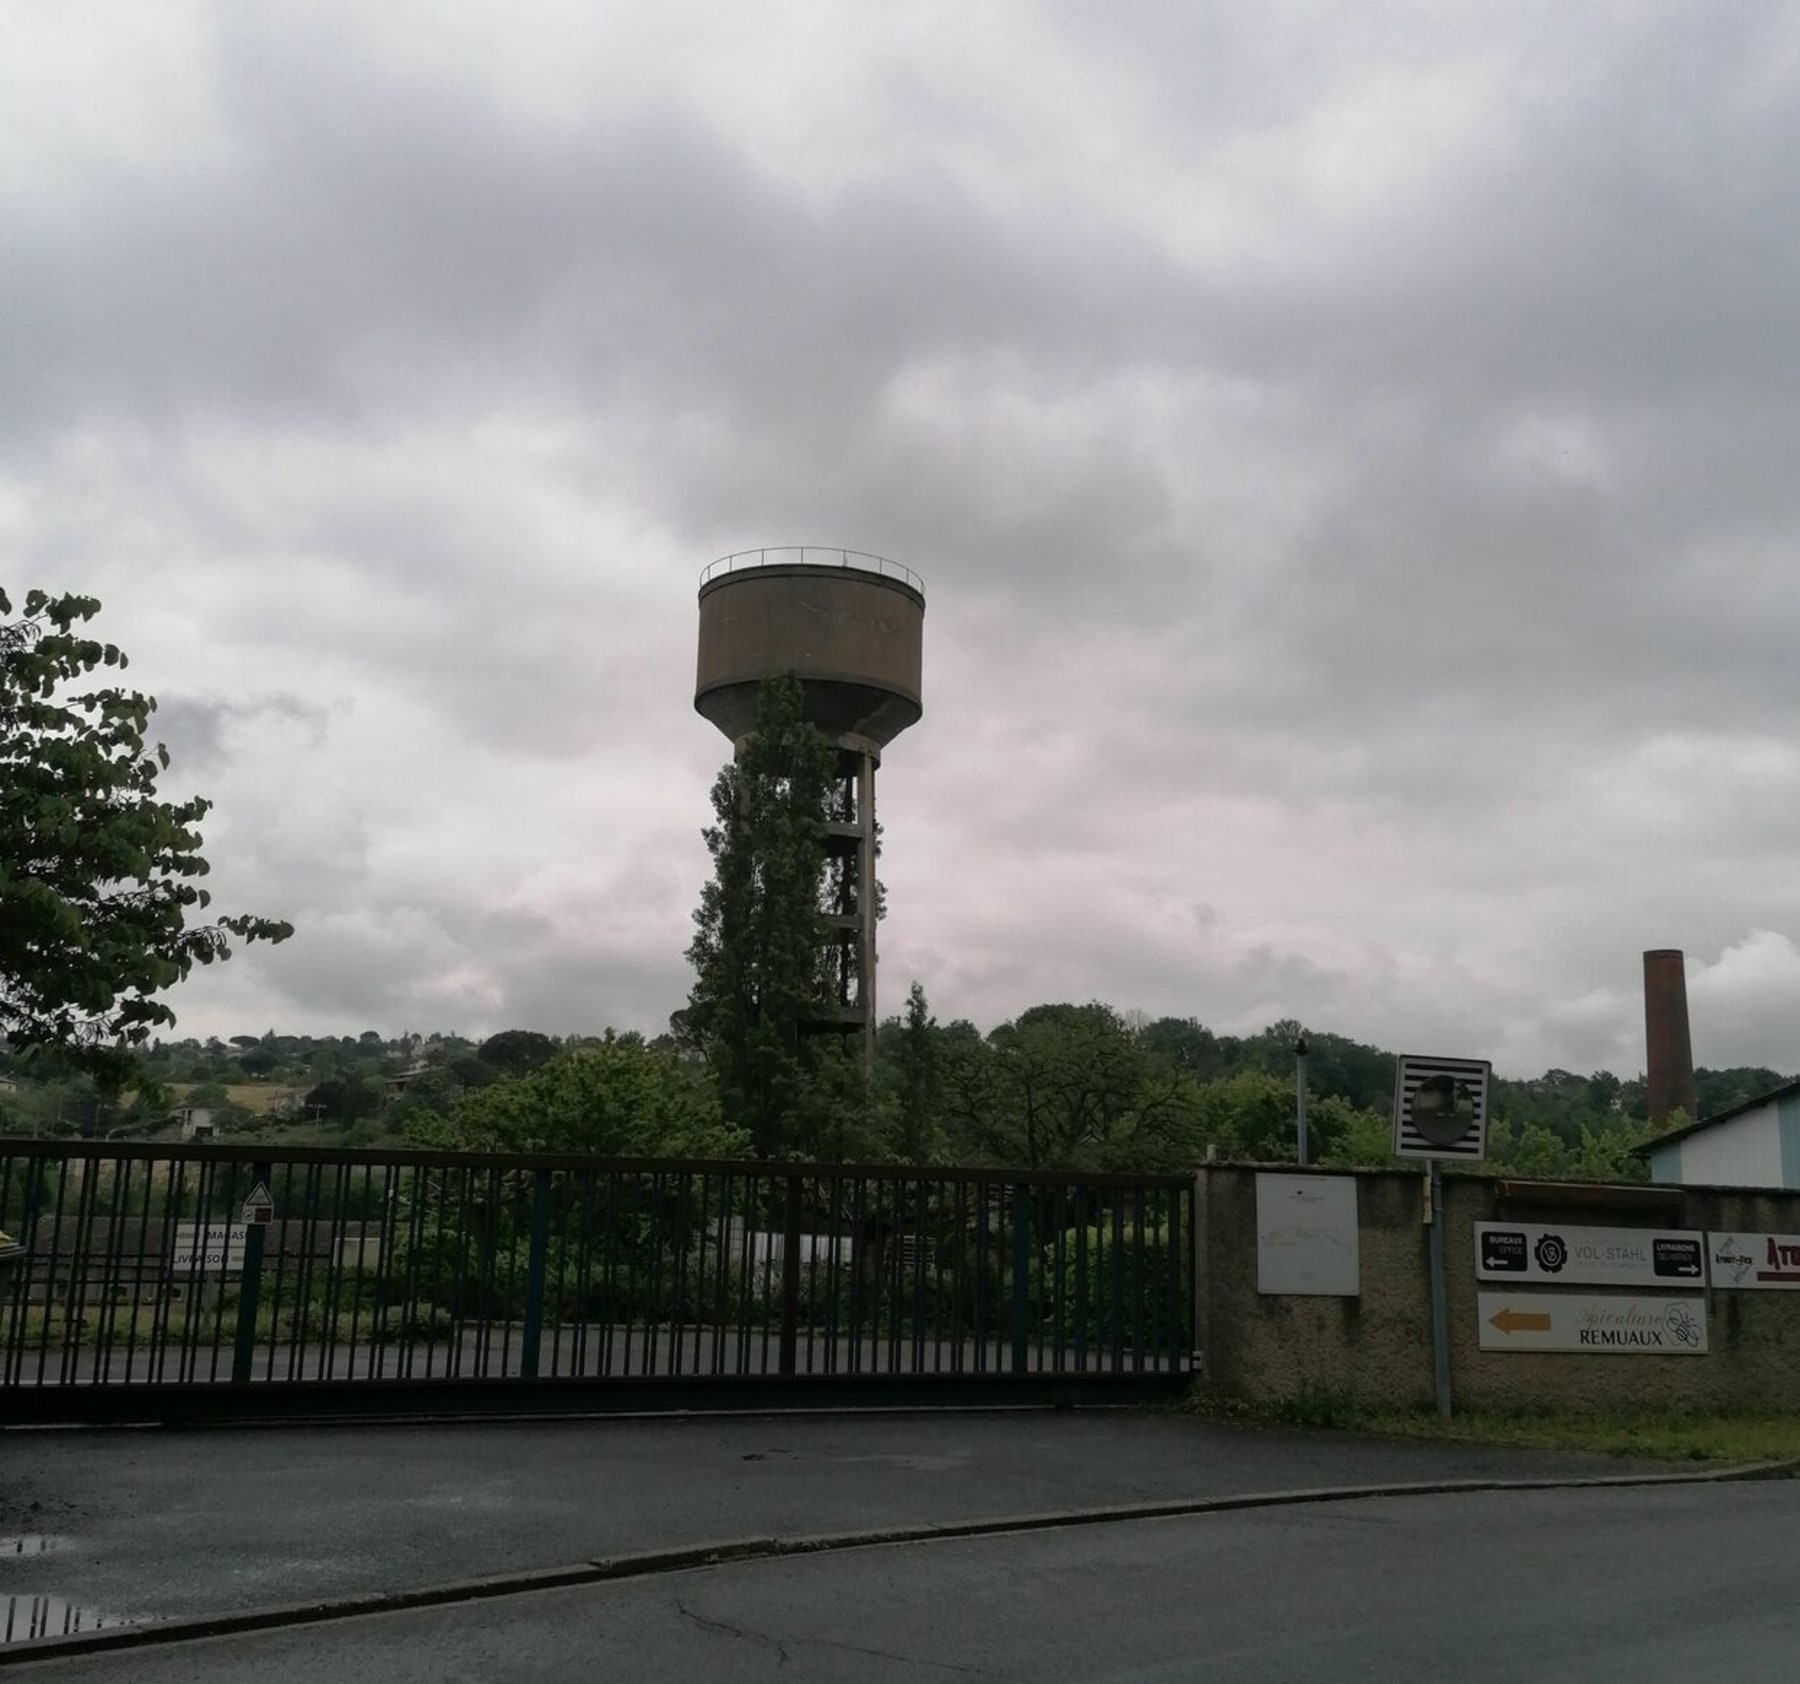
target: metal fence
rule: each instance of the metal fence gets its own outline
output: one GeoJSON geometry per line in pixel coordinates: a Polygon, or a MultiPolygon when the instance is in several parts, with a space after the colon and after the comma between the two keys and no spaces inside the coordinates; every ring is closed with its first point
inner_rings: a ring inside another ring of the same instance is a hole
{"type": "Polygon", "coordinates": [[[43,1418],[46,1387],[80,1415],[79,1392],[147,1398],[171,1387],[301,1388],[320,1383],[401,1387],[425,1410],[434,1383],[828,1381],[1178,1378],[1187,1371],[1192,1340],[1193,1191],[1190,1178],[767,1163],[0,1141],[0,1410],[43,1418]]]}

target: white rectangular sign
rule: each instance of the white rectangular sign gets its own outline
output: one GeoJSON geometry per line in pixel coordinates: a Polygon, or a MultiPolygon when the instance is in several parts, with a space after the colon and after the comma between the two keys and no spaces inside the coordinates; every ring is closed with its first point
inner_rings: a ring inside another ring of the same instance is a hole
{"type": "Polygon", "coordinates": [[[203,1235],[199,1223],[176,1224],[171,1268],[177,1272],[222,1273],[240,1269],[244,1266],[247,1229],[243,1223],[206,1225],[203,1235]]]}
{"type": "Polygon", "coordinates": [[[1475,1226],[1476,1278],[1567,1285],[1601,1285],[1702,1288],[1705,1284],[1704,1235],[1698,1231],[1478,1222],[1475,1226]]]}
{"type": "Polygon", "coordinates": [[[1741,1289],[1800,1289],[1800,1235],[1751,1232],[1713,1233],[1706,1235],[1711,1284],[1716,1288],[1741,1289]]]}
{"type": "Polygon", "coordinates": [[[1258,1293],[1276,1295],[1358,1296],[1360,1288],[1356,1181],[1353,1177],[1257,1174],[1258,1293]]]}
{"type": "Polygon", "coordinates": [[[1702,1296],[1664,1297],[1483,1291],[1478,1293],[1479,1348],[1489,1351],[1678,1355],[1704,1354],[1707,1349],[1706,1302],[1702,1296]]]}

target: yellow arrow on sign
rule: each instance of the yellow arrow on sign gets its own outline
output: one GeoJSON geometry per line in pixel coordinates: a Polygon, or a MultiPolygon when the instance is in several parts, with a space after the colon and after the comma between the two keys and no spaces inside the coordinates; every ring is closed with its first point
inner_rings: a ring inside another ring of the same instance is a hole
{"type": "Polygon", "coordinates": [[[1490,1318],[1490,1323],[1503,1333],[1528,1332],[1550,1332],[1553,1318],[1546,1312],[1526,1312],[1503,1308],[1490,1318]]]}

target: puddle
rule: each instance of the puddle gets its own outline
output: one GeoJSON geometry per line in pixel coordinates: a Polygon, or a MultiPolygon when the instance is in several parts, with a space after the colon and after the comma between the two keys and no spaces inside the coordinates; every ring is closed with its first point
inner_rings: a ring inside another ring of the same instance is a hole
{"type": "Polygon", "coordinates": [[[35,1639],[65,1636],[119,1626],[145,1623],[140,1617],[111,1615],[52,1596],[0,1596],[0,1645],[25,1642],[35,1639]]]}

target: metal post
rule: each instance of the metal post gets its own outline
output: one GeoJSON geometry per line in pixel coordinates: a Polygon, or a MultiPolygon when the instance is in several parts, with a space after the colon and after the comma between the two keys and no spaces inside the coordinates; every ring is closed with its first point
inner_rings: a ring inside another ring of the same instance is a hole
{"type": "MultiPolygon", "coordinates": [[[[247,1225],[231,1376],[233,1384],[249,1384],[252,1374],[264,1244],[265,1224],[252,1223],[247,1225]]],[[[272,1177],[272,1163],[259,1162],[252,1165],[253,1181],[267,1187],[272,1177]]],[[[206,1230],[204,1212],[196,1232],[197,1244],[204,1250],[206,1230]]],[[[226,1209],[225,1256],[229,1255],[231,1211],[226,1209]]]]}
{"type": "Polygon", "coordinates": [[[1446,1283],[1443,1230],[1444,1209],[1441,1163],[1435,1158],[1430,1160],[1428,1186],[1429,1256],[1434,1382],[1437,1413],[1448,1420],[1452,1413],[1449,1364],[1446,1283]]]}
{"type": "Polygon", "coordinates": [[[858,1004],[862,1017],[862,1056],[865,1078],[873,1078],[877,1021],[877,840],[875,810],[876,757],[865,748],[858,754],[857,769],[856,813],[859,826],[857,908],[860,921],[857,944],[858,1004]]]}
{"type": "Polygon", "coordinates": [[[1308,1163],[1308,1135],[1306,1115],[1306,1103],[1307,1095],[1306,1072],[1307,1041],[1303,1036],[1295,1043],[1296,1088],[1297,1164],[1304,1168],[1308,1163]]]}

